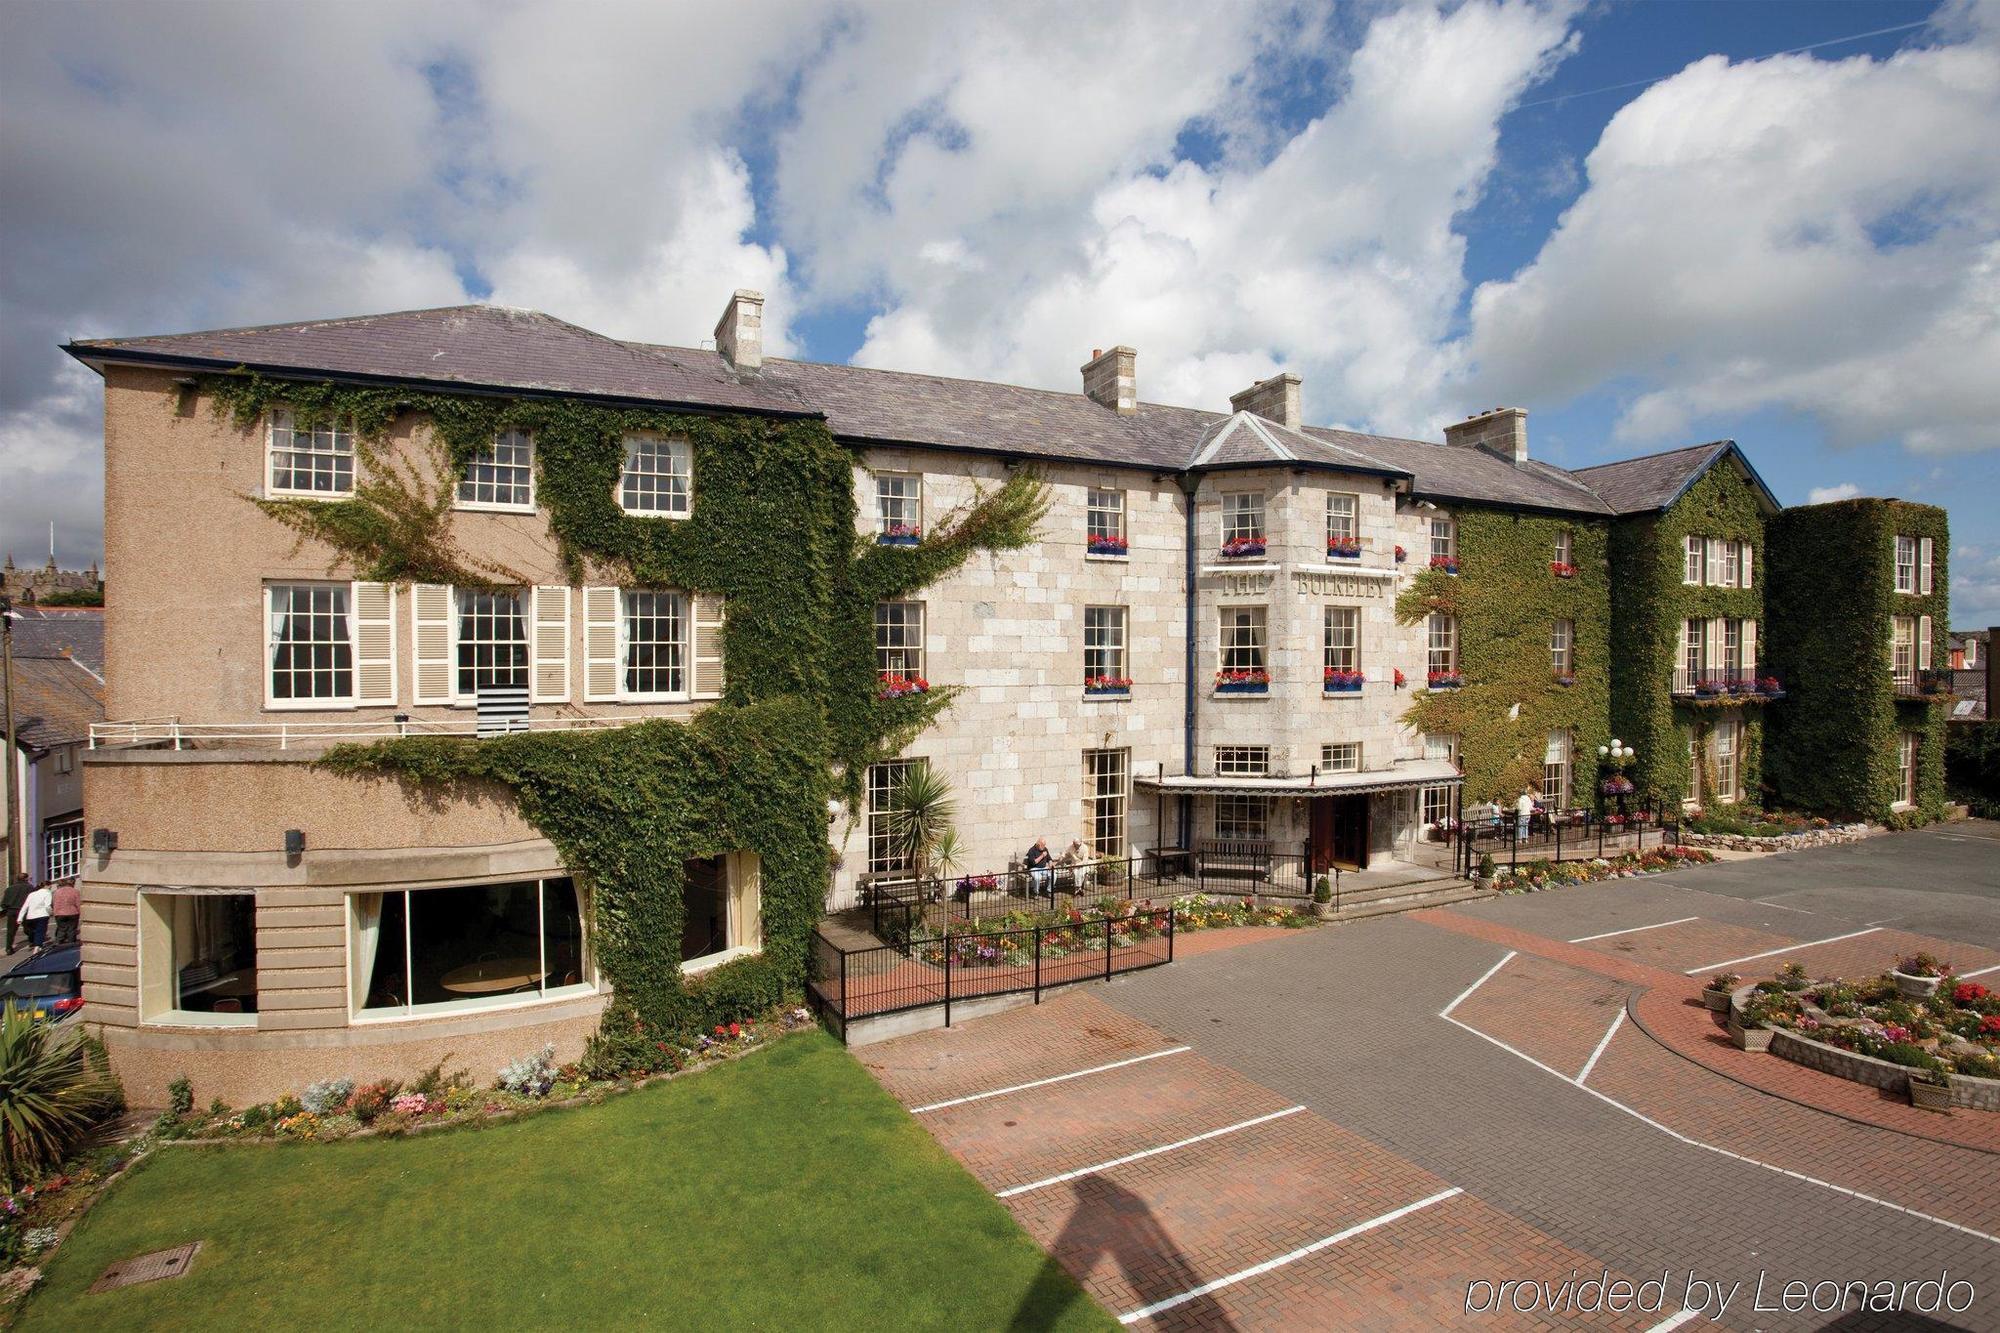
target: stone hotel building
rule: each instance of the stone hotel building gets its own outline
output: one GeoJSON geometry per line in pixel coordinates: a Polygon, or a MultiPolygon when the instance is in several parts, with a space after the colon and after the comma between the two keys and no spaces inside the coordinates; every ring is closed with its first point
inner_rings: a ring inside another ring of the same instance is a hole
{"type": "MultiPolygon", "coordinates": [[[[1765,537],[1781,510],[1740,449],[1726,441],[1572,473],[1532,457],[1524,410],[1477,413],[1427,442],[1308,426],[1298,377],[1281,373],[1208,410],[1144,402],[1141,356],[1123,345],[1089,353],[1077,393],[764,357],[760,295],[735,294],[709,351],[619,342],[538,313],[477,306],[69,346],[105,380],[107,705],[87,760],[85,1011],[141,1102],[190,1069],[206,1095],[263,1096],[317,1077],[500,1062],[546,1040],[573,1055],[608,999],[593,957],[590,891],[498,785],[431,790],[314,767],[329,743],[398,734],[603,726],[700,714],[736,682],[722,646],[730,606],[709,588],[634,587],[563,559],[543,497],[554,488],[530,432],[505,432],[466,458],[438,522],[478,567],[511,571],[507,587],[371,580],[255,502],[347,500],[379,469],[432,467],[425,413],[400,411],[371,450],[343,420],[303,422],[277,400],[253,422],[212,410],[213,377],[250,371],[270,381],[658,408],[710,417],[821,422],[852,460],[856,549],[923,543],[963,505],[1032,467],[1050,498],[1034,542],[972,557],[918,594],[875,606],[875,657],[885,686],[957,687],[942,717],[854,784],[860,805],[834,809],[825,908],[858,902],[871,876],[902,870],[885,829],[901,772],[918,763],[943,771],[956,791],[965,871],[1002,870],[1038,836],[1112,855],[1239,841],[1297,851],[1316,870],[1416,858],[1460,810],[1532,790],[1557,810],[1594,803],[1598,746],[1616,735],[1637,750],[1640,796],[1676,804],[1776,797],[1762,732],[1793,700],[1768,676],[1764,601],[1781,597],[1765,537]]],[[[1916,686],[1945,630],[1942,514],[1875,500],[1884,580],[1871,811],[1932,804],[1933,700],[1916,686]]],[[[744,847],[688,866],[683,968],[691,974],[763,947],[759,847],[744,847]]],[[[683,439],[632,435],[615,490],[623,514],[672,525],[701,512],[701,462],[683,439]]],[[[1794,605],[1845,597],[1803,561],[1794,605]]],[[[1800,733],[1786,762],[1807,772],[1814,735],[1800,733]]]]}

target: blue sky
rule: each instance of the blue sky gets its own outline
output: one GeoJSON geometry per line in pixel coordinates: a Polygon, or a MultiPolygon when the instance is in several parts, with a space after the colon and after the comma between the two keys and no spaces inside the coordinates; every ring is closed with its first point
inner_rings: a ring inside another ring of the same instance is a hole
{"type": "Polygon", "coordinates": [[[1221,408],[1230,392],[1280,368],[1301,373],[1312,421],[1434,437],[1444,420],[1505,401],[1529,407],[1534,453],[1572,467],[1722,436],[1740,441],[1785,502],[1853,491],[1946,503],[1953,510],[1955,620],[2000,621],[2000,142],[2000,6],[1994,2],[1341,4],[1288,0],[917,7],[772,0],[751,10],[603,0],[256,6],[29,0],[0,9],[0,471],[0,545],[37,554],[51,518],[72,564],[99,554],[98,386],[52,350],[65,337],[218,327],[485,299],[539,308],[615,336],[697,344],[734,286],[766,290],[770,338],[788,354],[1069,387],[1093,345],[1137,345],[1142,397],[1221,408]]]}

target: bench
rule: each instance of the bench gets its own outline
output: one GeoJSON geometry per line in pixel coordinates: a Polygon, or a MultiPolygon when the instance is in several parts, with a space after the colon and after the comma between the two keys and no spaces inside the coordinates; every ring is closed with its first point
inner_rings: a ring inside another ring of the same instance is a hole
{"type": "Polygon", "coordinates": [[[1242,879],[1259,882],[1269,882],[1273,844],[1265,840],[1229,839],[1199,841],[1196,847],[1196,857],[1200,873],[1204,878],[1242,879]]]}

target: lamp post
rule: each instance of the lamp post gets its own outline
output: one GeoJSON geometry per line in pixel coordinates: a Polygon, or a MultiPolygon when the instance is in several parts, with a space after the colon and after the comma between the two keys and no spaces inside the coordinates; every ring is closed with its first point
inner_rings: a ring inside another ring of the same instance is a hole
{"type": "MultiPolygon", "coordinates": [[[[1599,765],[1598,800],[1600,817],[1605,814],[1606,797],[1613,794],[1609,789],[1615,779],[1622,779],[1624,770],[1636,756],[1635,750],[1614,737],[1609,743],[1598,747],[1599,765]]],[[[1615,793],[1621,818],[1626,815],[1625,789],[1615,793]]]]}

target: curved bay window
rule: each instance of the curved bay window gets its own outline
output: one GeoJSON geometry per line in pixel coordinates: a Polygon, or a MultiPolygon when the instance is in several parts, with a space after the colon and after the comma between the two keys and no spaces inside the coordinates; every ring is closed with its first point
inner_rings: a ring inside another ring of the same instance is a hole
{"type": "Polygon", "coordinates": [[[257,1007],[256,897],[249,892],[142,892],[139,896],[140,1007],[142,1022],[224,1026],[255,1026],[257,1007]]]}
{"type": "Polygon", "coordinates": [[[352,894],[349,899],[350,981],[353,1012],[362,1017],[402,1017],[414,1012],[453,1010],[593,993],[597,986],[587,948],[582,897],[570,877],[501,883],[352,894]]]}

